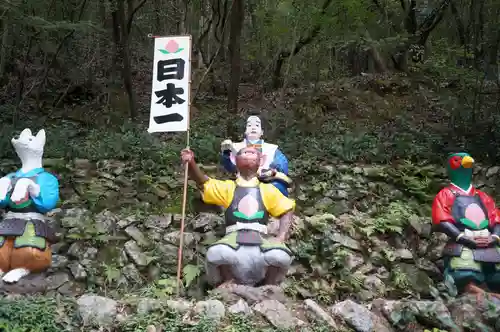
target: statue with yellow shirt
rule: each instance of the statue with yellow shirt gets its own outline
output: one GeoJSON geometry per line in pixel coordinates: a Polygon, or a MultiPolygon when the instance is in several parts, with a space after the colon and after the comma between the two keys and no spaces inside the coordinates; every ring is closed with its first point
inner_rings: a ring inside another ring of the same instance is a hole
{"type": "Polygon", "coordinates": [[[269,183],[263,183],[258,180],[258,172],[262,162],[262,155],[260,151],[252,147],[246,147],[238,151],[235,159],[238,172],[237,180],[219,180],[210,178],[203,173],[195,162],[194,153],[188,149],[182,150],[181,155],[182,163],[188,163],[190,179],[194,180],[202,192],[202,199],[206,203],[225,207],[226,236],[209,246],[206,256],[208,282],[222,288],[232,284],[257,285],[275,285],[282,282],[292,262],[292,253],[285,244],[291,227],[295,202],[282,194],[276,187],[269,183]],[[268,236],[267,224],[270,216],[280,219],[279,232],[276,237],[268,236]]]}

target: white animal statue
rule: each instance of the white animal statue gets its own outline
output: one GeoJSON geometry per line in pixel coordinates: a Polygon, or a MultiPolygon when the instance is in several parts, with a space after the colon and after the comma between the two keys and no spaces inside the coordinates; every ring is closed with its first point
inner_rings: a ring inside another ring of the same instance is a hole
{"type": "Polygon", "coordinates": [[[0,179],[0,208],[4,209],[6,213],[0,224],[0,275],[5,283],[14,283],[33,272],[40,272],[50,267],[52,259],[51,245],[55,240],[55,233],[46,223],[44,214],[55,208],[59,199],[59,182],[55,176],[43,169],[42,160],[46,138],[45,131],[41,130],[34,136],[30,129],[24,129],[18,138],[13,138],[11,142],[22,164],[20,169],[13,173],[8,174],[0,179]]]}

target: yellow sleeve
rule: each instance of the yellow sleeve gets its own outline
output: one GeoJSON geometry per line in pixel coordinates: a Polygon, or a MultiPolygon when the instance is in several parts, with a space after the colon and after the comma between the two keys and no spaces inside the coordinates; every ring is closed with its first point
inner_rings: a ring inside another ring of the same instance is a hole
{"type": "Polygon", "coordinates": [[[203,188],[202,195],[203,201],[208,204],[212,204],[220,206],[227,208],[231,202],[233,198],[235,187],[234,181],[228,180],[218,180],[209,178],[209,180],[203,184],[203,188]]]}
{"type": "Polygon", "coordinates": [[[267,210],[270,215],[277,218],[286,213],[295,209],[295,201],[285,196],[275,187],[271,184],[261,183],[260,186],[263,202],[267,210]]]}

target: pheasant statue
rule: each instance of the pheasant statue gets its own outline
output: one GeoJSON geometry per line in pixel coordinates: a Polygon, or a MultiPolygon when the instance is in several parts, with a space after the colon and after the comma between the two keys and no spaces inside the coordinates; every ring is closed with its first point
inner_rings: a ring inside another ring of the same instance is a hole
{"type": "Polygon", "coordinates": [[[489,294],[494,299],[500,299],[500,216],[493,200],[490,196],[474,187],[472,181],[474,159],[467,153],[462,152],[450,154],[447,164],[448,175],[451,181],[450,185],[442,189],[435,198],[432,209],[432,215],[434,230],[447,235],[448,241],[443,252],[445,264],[445,274],[453,279],[459,291],[475,294],[478,298],[489,294]]]}

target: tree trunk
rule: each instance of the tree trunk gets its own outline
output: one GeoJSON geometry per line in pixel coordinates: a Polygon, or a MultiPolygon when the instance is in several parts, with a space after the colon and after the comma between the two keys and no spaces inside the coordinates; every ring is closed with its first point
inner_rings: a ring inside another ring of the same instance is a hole
{"type": "Polygon", "coordinates": [[[244,16],[244,9],[243,0],[232,0],[234,1],[231,12],[230,23],[230,35],[229,48],[231,72],[230,75],[230,84],[228,90],[228,100],[227,104],[228,120],[228,135],[231,136],[237,131],[234,125],[234,117],[236,117],[238,110],[238,103],[239,87],[241,72],[240,45],[244,16]]]}
{"type": "Polygon", "coordinates": [[[124,86],[128,97],[130,116],[131,119],[135,119],[137,115],[137,111],[136,106],[134,93],[132,83],[131,65],[130,61],[129,42],[129,37],[125,15],[125,11],[124,0],[118,0],[117,13],[118,22],[120,26],[120,40],[119,49],[122,60],[122,77],[124,86]]]}
{"type": "Polygon", "coordinates": [[[35,38],[37,38],[38,34],[33,35],[35,36],[30,36],[28,39],[26,50],[24,54],[23,60],[20,65],[18,83],[16,91],[16,109],[13,115],[13,124],[16,124],[18,117],[19,112],[23,98],[24,87],[26,73],[26,69],[35,38]]]}
{"type": "Polygon", "coordinates": [[[177,35],[181,35],[185,34],[185,30],[186,16],[187,5],[184,5],[185,1],[181,0],[177,0],[176,9],[178,11],[177,15],[176,32],[177,35]]]}
{"type": "MultiPolygon", "coordinates": [[[[98,69],[100,66],[100,72],[105,78],[106,76],[106,69],[104,68],[108,67],[106,64],[106,58],[102,59],[101,58],[101,54],[103,47],[104,42],[103,37],[101,33],[96,33],[95,36],[96,36],[97,44],[96,55],[98,58],[98,69]]],[[[102,28],[106,30],[106,8],[104,0],[99,2],[98,11],[98,16],[101,23],[102,21],[102,28]]]]}
{"type": "Polygon", "coordinates": [[[463,22],[461,18],[458,10],[453,0],[450,4],[450,8],[454,18],[457,30],[457,34],[461,45],[465,47],[466,46],[468,41],[467,41],[464,23],[463,22]]]}
{"type": "Polygon", "coordinates": [[[114,86],[117,80],[116,74],[118,70],[118,66],[120,61],[120,46],[121,42],[120,31],[120,25],[119,16],[117,11],[113,11],[111,14],[112,18],[112,25],[113,47],[113,53],[112,62],[110,67],[111,73],[111,82],[114,86]]]}
{"type": "Polygon", "coordinates": [[[150,31],[155,35],[161,35],[167,32],[163,32],[162,15],[160,14],[162,11],[162,4],[161,0],[155,0],[154,2],[153,0],[154,10],[154,23],[155,21],[154,27],[154,31],[150,31]]]}
{"type": "Polygon", "coordinates": [[[8,54],[10,35],[10,26],[7,15],[5,15],[3,20],[2,21],[2,32],[3,32],[1,45],[0,52],[0,81],[2,80],[6,72],[6,67],[9,60],[8,58],[8,54]]]}

